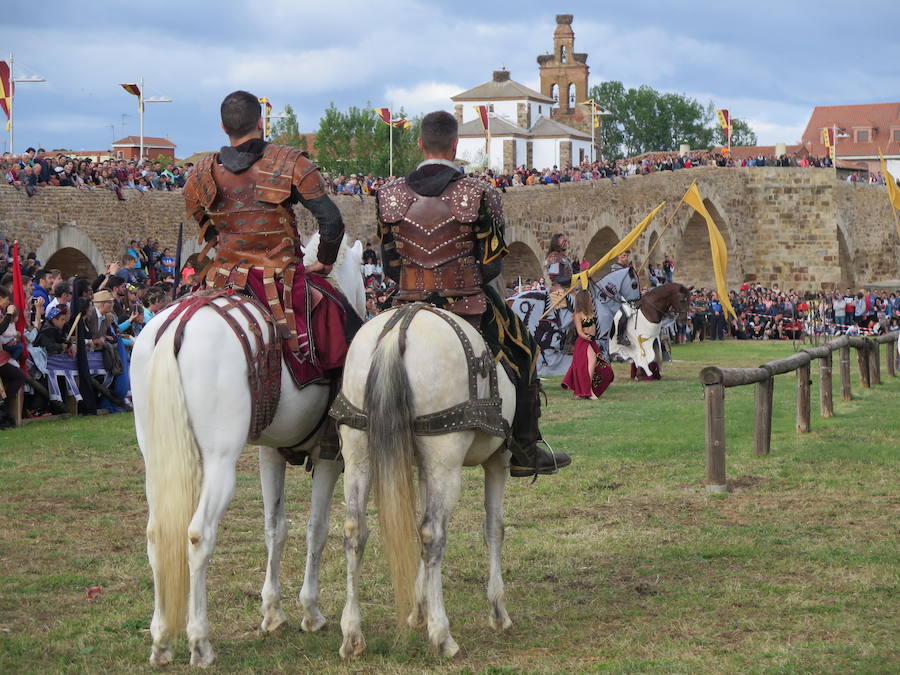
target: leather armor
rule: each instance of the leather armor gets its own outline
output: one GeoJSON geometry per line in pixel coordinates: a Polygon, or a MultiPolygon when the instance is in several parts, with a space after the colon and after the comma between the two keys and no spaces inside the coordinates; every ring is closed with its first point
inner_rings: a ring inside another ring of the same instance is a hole
{"type": "Polygon", "coordinates": [[[217,155],[209,155],[199,162],[194,173],[185,185],[184,194],[189,213],[206,226],[214,226],[218,234],[214,263],[206,275],[207,285],[215,285],[216,277],[223,275],[227,278],[236,267],[239,274],[251,268],[261,268],[272,273],[281,273],[287,266],[297,262],[296,253],[299,243],[293,211],[289,201],[294,186],[306,200],[325,195],[325,186],[316,166],[299,150],[283,146],[268,145],[260,159],[243,172],[233,174],[216,161],[217,155]]]}
{"type": "MultiPolygon", "coordinates": [[[[215,154],[202,158],[183,190],[188,212],[201,224],[200,241],[204,239],[209,228],[215,228],[217,238],[210,238],[200,258],[215,244],[215,256],[204,272],[206,287],[221,288],[230,284],[233,288],[244,289],[251,269],[261,269],[267,303],[276,321],[281,337],[285,338],[293,352],[299,348],[291,291],[300,243],[291,202],[294,187],[307,201],[325,195],[325,184],[315,164],[301,151],[293,148],[271,144],[266,146],[261,157],[243,172],[232,173],[219,163],[215,154]],[[276,277],[283,283],[283,292],[279,294],[276,284],[276,277]]],[[[338,242],[320,242],[319,261],[331,264],[337,255],[338,242]],[[328,247],[323,257],[323,244],[328,247]]]]}
{"type": "Polygon", "coordinates": [[[377,202],[379,219],[383,225],[382,234],[391,234],[400,259],[399,291],[395,297],[400,302],[422,301],[436,295],[447,300],[447,309],[461,315],[481,315],[487,307],[482,285],[484,281],[479,253],[479,238],[491,234],[477,231],[483,199],[497,221],[502,218],[499,194],[483,182],[473,178],[462,178],[452,182],[440,196],[421,196],[407,185],[405,178],[401,178],[378,190],[377,202]]]}

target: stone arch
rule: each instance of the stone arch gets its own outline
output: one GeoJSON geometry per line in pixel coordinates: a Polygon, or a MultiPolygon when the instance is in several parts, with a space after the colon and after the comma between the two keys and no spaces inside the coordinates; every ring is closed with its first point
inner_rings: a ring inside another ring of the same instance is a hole
{"type": "Polygon", "coordinates": [[[92,269],[95,276],[105,269],[104,259],[99,249],[89,236],[72,223],[66,223],[46,235],[36,252],[39,260],[47,267],[54,267],[60,269],[65,277],[90,273],[92,269]]]}
{"type": "MultiPolygon", "coordinates": [[[[620,238],[612,228],[607,226],[600,229],[593,235],[585,250],[583,260],[590,262],[592,264],[597,261],[619,242],[620,238]]],[[[596,274],[591,278],[598,279],[609,273],[611,264],[614,261],[610,261],[596,274]]]]}
{"type": "Polygon", "coordinates": [[[64,247],[55,252],[47,259],[41,261],[46,269],[59,269],[65,279],[75,276],[91,278],[95,278],[99,275],[99,271],[89,258],[81,251],[75,248],[69,247],[64,247]]]}
{"type": "Polygon", "coordinates": [[[520,273],[524,277],[528,274],[531,278],[536,279],[543,276],[544,247],[540,244],[532,231],[521,226],[513,225],[508,225],[506,229],[506,241],[510,254],[504,259],[503,270],[504,281],[511,284],[520,273]]]}
{"type": "Polygon", "coordinates": [[[516,241],[508,245],[509,253],[506,257],[503,264],[505,281],[511,283],[515,282],[518,278],[535,280],[543,276],[543,265],[530,246],[520,241],[516,241]]]}
{"type": "MultiPolygon", "coordinates": [[[[711,251],[707,223],[699,213],[693,211],[682,231],[675,258],[676,268],[675,272],[676,280],[687,285],[710,288],[715,288],[715,278],[711,258],[711,251]]],[[[708,199],[704,199],[704,205],[721,233],[728,249],[728,272],[727,283],[730,289],[740,285],[743,279],[743,275],[730,227],[714,203],[708,199]]]]}

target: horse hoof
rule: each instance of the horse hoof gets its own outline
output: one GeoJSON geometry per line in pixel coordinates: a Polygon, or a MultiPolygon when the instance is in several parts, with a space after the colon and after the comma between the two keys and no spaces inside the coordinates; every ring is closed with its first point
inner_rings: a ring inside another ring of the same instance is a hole
{"type": "Polygon", "coordinates": [[[452,637],[448,636],[438,647],[438,652],[441,657],[449,659],[455,657],[459,650],[458,645],[452,637]]]}
{"type": "Polygon", "coordinates": [[[155,667],[163,667],[168,665],[172,662],[174,655],[171,646],[163,649],[154,647],[151,650],[150,660],[149,660],[151,665],[155,667]]]}
{"type": "Polygon", "coordinates": [[[305,632],[316,632],[322,629],[326,624],[326,619],[321,613],[317,612],[314,616],[310,617],[305,616],[302,620],[301,625],[301,629],[305,632]]]}
{"type": "Polygon", "coordinates": [[[198,643],[192,646],[191,651],[191,665],[203,668],[205,668],[213,664],[215,660],[215,655],[209,643],[205,641],[205,644],[198,643]]]}
{"type": "Polygon", "coordinates": [[[505,610],[498,612],[492,612],[489,618],[489,624],[492,629],[499,632],[507,629],[511,627],[513,622],[509,617],[505,610]]]}
{"type": "Polygon", "coordinates": [[[279,629],[286,622],[286,618],[283,612],[279,610],[280,611],[267,613],[262,622],[260,627],[263,632],[272,633],[279,629]]]}
{"type": "Polygon", "coordinates": [[[339,653],[342,659],[347,660],[360,657],[364,654],[366,647],[365,639],[361,633],[345,637],[340,648],[339,653]]]}

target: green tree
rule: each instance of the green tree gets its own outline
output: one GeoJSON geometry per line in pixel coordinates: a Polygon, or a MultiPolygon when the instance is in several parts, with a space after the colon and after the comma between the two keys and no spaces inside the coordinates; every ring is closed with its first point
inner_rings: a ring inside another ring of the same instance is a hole
{"type": "MultiPolygon", "coordinates": [[[[705,106],[695,99],[682,94],[658,91],[646,85],[627,89],[619,81],[608,81],[591,88],[590,95],[608,115],[603,115],[600,139],[601,154],[606,159],[637,155],[654,151],[675,151],[682,143],[694,148],[709,148],[718,137],[714,106],[711,102],[705,106]]],[[[732,144],[754,144],[757,138],[748,124],[735,120],[735,137],[742,142],[732,144]]]]}
{"type": "MultiPolygon", "coordinates": [[[[315,147],[318,164],[331,174],[346,175],[353,173],[373,174],[386,177],[390,172],[390,142],[391,130],[380,118],[368,104],[365,108],[351,107],[346,111],[340,111],[332,103],[321,118],[315,141],[315,147]]],[[[410,172],[421,159],[416,142],[420,126],[420,119],[415,119],[409,129],[393,128],[394,175],[401,175],[410,172]]],[[[406,117],[401,109],[395,112],[396,118],[406,117]]]]}
{"type": "MultiPolygon", "coordinates": [[[[744,120],[738,119],[731,119],[732,133],[731,146],[754,146],[758,144],[757,137],[754,131],[744,120]]],[[[717,125],[715,132],[715,143],[722,146],[727,145],[727,140],[723,129],[717,125]]]]}
{"type": "Polygon", "coordinates": [[[272,143],[294,147],[304,150],[308,149],[305,135],[302,135],[299,130],[299,123],[296,114],[291,105],[285,105],[284,117],[271,122],[270,129],[272,143]]]}

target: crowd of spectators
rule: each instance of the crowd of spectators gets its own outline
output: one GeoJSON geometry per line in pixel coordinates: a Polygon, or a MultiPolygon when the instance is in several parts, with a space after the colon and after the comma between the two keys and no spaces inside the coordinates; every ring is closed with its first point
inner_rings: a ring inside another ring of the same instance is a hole
{"type": "Polygon", "coordinates": [[[48,394],[55,389],[48,380],[48,357],[69,357],[74,372],[79,357],[98,352],[105,372],[114,378],[108,387],[101,387],[99,380],[86,384],[83,377],[79,382],[82,411],[90,413],[99,410],[114,412],[130,409],[130,382],[128,378],[128,364],[134,339],[149,320],[177,294],[186,292],[195,279],[188,277],[177,283],[174,273],[175,262],[166,247],[161,250],[157,241],[131,242],[119,261],[107,264],[105,271],[94,278],[82,277],[65,278],[59,270],[43,268],[35,253],[19,254],[24,306],[16,306],[10,245],[7,239],[1,239],[0,244],[0,380],[3,395],[0,404],[0,428],[12,427],[12,411],[8,402],[27,384],[24,400],[25,416],[36,417],[62,412],[61,402],[50,400],[48,394]],[[16,330],[19,316],[24,316],[25,330],[16,330]],[[23,360],[28,370],[27,378],[21,369],[23,360]],[[84,389],[95,389],[89,397],[84,389]]]}
{"type": "Polygon", "coordinates": [[[133,160],[111,159],[97,162],[89,158],[78,158],[62,152],[48,153],[43,149],[28,148],[22,155],[4,153],[0,158],[0,171],[6,183],[24,191],[31,197],[40,189],[51,186],[74,187],[87,190],[102,188],[114,191],[119,199],[124,199],[122,191],[131,189],[143,193],[153,190],[160,191],[176,191],[182,188],[193,166],[190,162],[181,167],[172,163],[164,165],[159,161],[140,164],[133,160]]]}
{"type": "Polygon", "coordinates": [[[827,292],[801,292],[791,289],[784,291],[777,287],[768,288],[758,285],[743,284],[739,290],[729,292],[729,299],[737,315],[733,318],[725,319],[720,300],[714,290],[700,289],[692,292],[691,305],[686,320],[678,323],[678,333],[683,341],[732,338],[737,339],[777,340],[798,339],[817,335],[864,334],[880,334],[900,328],[900,299],[896,292],[860,290],[854,292],[849,288],[827,292]]]}

